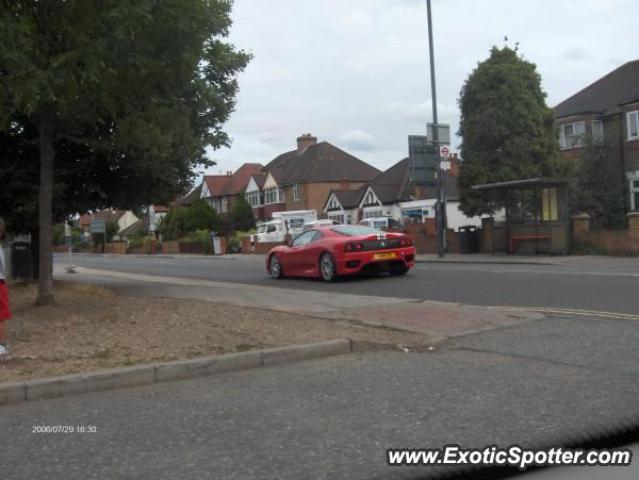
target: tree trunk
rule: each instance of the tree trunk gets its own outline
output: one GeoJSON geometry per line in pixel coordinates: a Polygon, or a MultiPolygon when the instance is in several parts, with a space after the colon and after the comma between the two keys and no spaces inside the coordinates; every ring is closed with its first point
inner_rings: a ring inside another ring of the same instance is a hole
{"type": "Polygon", "coordinates": [[[54,130],[54,119],[51,112],[45,109],[40,115],[39,124],[40,185],[39,198],[39,275],[37,305],[45,305],[54,303],[52,269],[52,208],[53,186],[53,172],[55,153],[53,144],[54,130]]]}

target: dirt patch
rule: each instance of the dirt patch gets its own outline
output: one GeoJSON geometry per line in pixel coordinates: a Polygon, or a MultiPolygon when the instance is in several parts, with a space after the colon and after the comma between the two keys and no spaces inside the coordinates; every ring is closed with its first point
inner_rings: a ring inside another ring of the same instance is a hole
{"type": "Polygon", "coordinates": [[[10,292],[14,319],[8,322],[11,353],[8,359],[0,362],[0,382],[28,379],[159,361],[166,361],[347,337],[358,340],[396,344],[422,345],[429,340],[425,336],[325,319],[201,301],[121,296],[109,290],[95,286],[71,283],[56,283],[56,306],[34,307],[36,288],[32,285],[12,288],[10,292]]]}

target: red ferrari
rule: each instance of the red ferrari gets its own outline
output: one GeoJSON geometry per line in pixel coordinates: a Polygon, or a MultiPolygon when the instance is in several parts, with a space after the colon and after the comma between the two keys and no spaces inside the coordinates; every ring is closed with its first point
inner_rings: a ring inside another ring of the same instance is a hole
{"type": "Polygon", "coordinates": [[[403,275],[414,265],[415,251],[410,236],[399,233],[389,233],[365,226],[357,225],[336,225],[307,231],[298,235],[287,245],[274,247],[266,256],[266,269],[271,276],[277,279],[286,276],[296,276],[319,277],[328,282],[333,281],[342,276],[357,274],[366,271],[388,272],[392,275],[403,275]]]}

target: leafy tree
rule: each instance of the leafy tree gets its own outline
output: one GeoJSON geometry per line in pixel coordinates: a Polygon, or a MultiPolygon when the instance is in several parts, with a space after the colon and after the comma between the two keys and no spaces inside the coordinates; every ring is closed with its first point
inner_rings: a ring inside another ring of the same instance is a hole
{"type": "Polygon", "coordinates": [[[115,221],[107,221],[105,225],[106,229],[106,242],[111,242],[113,238],[117,233],[119,229],[119,224],[115,221]]]}
{"type": "Polygon", "coordinates": [[[586,144],[572,174],[571,195],[571,210],[578,212],[587,212],[593,219],[593,224],[599,227],[616,229],[625,228],[625,204],[623,188],[623,183],[618,180],[623,177],[623,169],[612,153],[612,146],[606,143],[596,145],[589,136],[585,138],[586,144]]]}
{"type": "Polygon", "coordinates": [[[468,78],[462,88],[459,100],[461,115],[459,134],[462,138],[461,153],[463,160],[460,169],[459,181],[460,191],[460,206],[466,215],[475,215],[490,212],[490,199],[487,194],[471,190],[472,185],[542,176],[554,176],[564,173],[559,155],[552,111],[545,104],[545,95],[541,87],[541,79],[534,64],[522,59],[517,50],[506,47],[501,48],[493,47],[489,58],[478,65],[468,78]]]}
{"type": "Polygon", "coordinates": [[[243,193],[239,195],[239,196],[231,212],[231,218],[234,230],[246,231],[255,228],[255,220],[252,207],[245,198],[243,193]]]}
{"type": "Polygon", "coordinates": [[[159,231],[165,240],[176,240],[181,238],[190,233],[193,233],[199,230],[216,231],[220,228],[220,220],[215,210],[203,199],[196,199],[188,207],[181,207],[171,208],[160,224],[159,231]]]}
{"type": "Polygon", "coordinates": [[[231,24],[229,16],[232,2],[224,0],[142,0],[138,2],[39,1],[0,1],[0,142],[16,154],[10,162],[0,164],[1,184],[13,192],[0,197],[2,210],[9,206],[13,224],[23,228],[38,217],[40,248],[38,304],[53,302],[51,270],[52,221],[58,215],[107,207],[129,209],[148,203],[162,203],[188,188],[194,177],[194,167],[213,165],[204,152],[230,144],[222,127],[233,108],[237,85],[236,76],[250,58],[223,41],[231,24]]]}
{"type": "Polygon", "coordinates": [[[205,230],[214,231],[219,228],[219,218],[214,208],[210,206],[206,200],[202,199],[196,199],[188,207],[184,209],[183,216],[183,232],[194,232],[198,230],[205,230]]]}

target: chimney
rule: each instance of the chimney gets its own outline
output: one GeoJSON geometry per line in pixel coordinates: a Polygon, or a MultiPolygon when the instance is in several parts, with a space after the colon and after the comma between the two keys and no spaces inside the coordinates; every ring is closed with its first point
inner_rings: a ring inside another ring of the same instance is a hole
{"type": "Polygon", "coordinates": [[[450,165],[450,170],[449,172],[451,176],[453,176],[457,177],[459,174],[459,163],[460,161],[457,153],[452,153],[454,154],[449,155],[450,165]]]}
{"type": "Polygon", "coordinates": [[[317,137],[312,136],[309,132],[305,134],[303,134],[297,138],[297,151],[298,155],[302,154],[307,148],[317,143],[317,137]]]}

